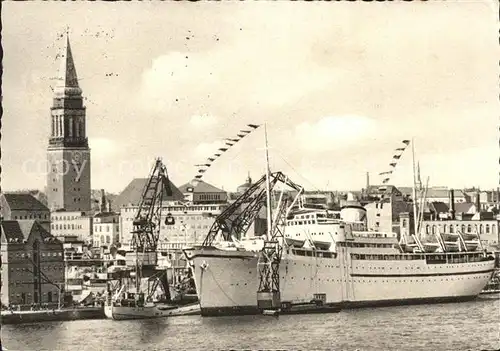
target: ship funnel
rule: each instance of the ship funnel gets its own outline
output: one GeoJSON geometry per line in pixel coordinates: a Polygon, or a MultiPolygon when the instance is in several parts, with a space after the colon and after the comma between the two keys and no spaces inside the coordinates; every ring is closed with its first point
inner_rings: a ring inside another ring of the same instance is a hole
{"type": "Polygon", "coordinates": [[[351,222],[349,223],[358,222],[366,222],[366,210],[365,208],[358,204],[350,204],[343,207],[340,212],[341,219],[346,222],[351,222]]]}

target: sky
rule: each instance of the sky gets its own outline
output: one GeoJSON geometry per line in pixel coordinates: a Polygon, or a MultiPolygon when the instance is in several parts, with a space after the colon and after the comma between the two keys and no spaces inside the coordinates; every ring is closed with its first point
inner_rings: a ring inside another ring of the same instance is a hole
{"type": "MultiPolygon", "coordinates": [[[[472,2],[405,2],[383,3],[342,2],[323,3],[273,2],[97,2],[5,2],[2,7],[3,82],[2,157],[2,190],[44,188],[46,181],[46,151],[48,143],[52,89],[59,65],[56,57],[63,45],[62,35],[68,26],[73,55],[87,110],[87,133],[91,150],[91,187],[118,193],[135,177],[147,177],[156,157],[163,158],[173,182],[180,186],[197,175],[195,164],[204,163],[226,139],[233,137],[249,123],[266,124],[271,171],[281,171],[309,190],[361,189],[366,183],[366,171],[372,184],[381,184],[380,172],[388,171],[394,152],[403,139],[414,139],[415,158],[420,164],[422,178],[435,186],[497,188],[499,180],[498,22],[498,4],[487,0],[472,2]]],[[[203,180],[232,192],[250,174],[255,181],[265,173],[265,138],[262,126],[222,155],[205,174],[203,180]]],[[[412,185],[412,151],[406,149],[389,182],[394,185],[412,185]]]]}

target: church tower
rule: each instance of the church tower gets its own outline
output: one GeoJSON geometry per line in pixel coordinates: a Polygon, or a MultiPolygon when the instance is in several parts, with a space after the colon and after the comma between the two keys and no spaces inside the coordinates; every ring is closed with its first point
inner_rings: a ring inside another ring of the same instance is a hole
{"type": "Polygon", "coordinates": [[[47,190],[48,205],[51,210],[63,209],[67,211],[91,211],[90,165],[90,151],[86,134],[86,109],[83,105],[82,91],[79,86],[77,76],[70,45],[69,36],[67,36],[64,48],[62,53],[59,73],[54,93],[51,111],[51,132],[48,149],[48,167],[47,190]]]}

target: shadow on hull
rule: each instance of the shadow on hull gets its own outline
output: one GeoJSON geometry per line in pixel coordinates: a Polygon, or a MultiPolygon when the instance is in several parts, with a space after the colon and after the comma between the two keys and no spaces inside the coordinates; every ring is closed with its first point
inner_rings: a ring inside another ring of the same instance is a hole
{"type": "MultiPolygon", "coordinates": [[[[445,297],[429,298],[407,299],[368,301],[345,302],[320,306],[302,305],[297,305],[286,308],[280,310],[279,315],[296,314],[338,313],[342,310],[370,308],[389,307],[429,304],[454,303],[471,301],[477,299],[477,296],[462,296],[458,297],[445,297]]],[[[229,307],[205,308],[201,308],[201,314],[203,317],[226,316],[253,315],[263,314],[256,306],[237,306],[239,307],[227,306],[229,307]]]]}

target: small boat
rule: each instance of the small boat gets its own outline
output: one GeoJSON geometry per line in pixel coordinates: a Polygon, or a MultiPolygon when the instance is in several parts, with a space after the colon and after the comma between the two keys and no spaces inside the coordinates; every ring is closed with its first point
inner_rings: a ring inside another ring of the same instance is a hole
{"type": "Polygon", "coordinates": [[[278,310],[263,310],[262,314],[264,315],[271,316],[279,316],[280,311],[278,310]]]}
{"type": "Polygon", "coordinates": [[[156,303],[152,302],[143,304],[145,305],[131,303],[127,305],[126,301],[123,305],[116,303],[106,304],[104,308],[104,312],[107,318],[118,320],[147,319],[167,317],[191,315],[197,315],[201,313],[200,306],[198,303],[193,303],[185,305],[178,305],[163,303],[156,303]]]}
{"type": "Polygon", "coordinates": [[[482,298],[491,298],[495,299],[500,298],[500,270],[497,270],[493,275],[491,279],[482,291],[479,296],[482,298]]]}

